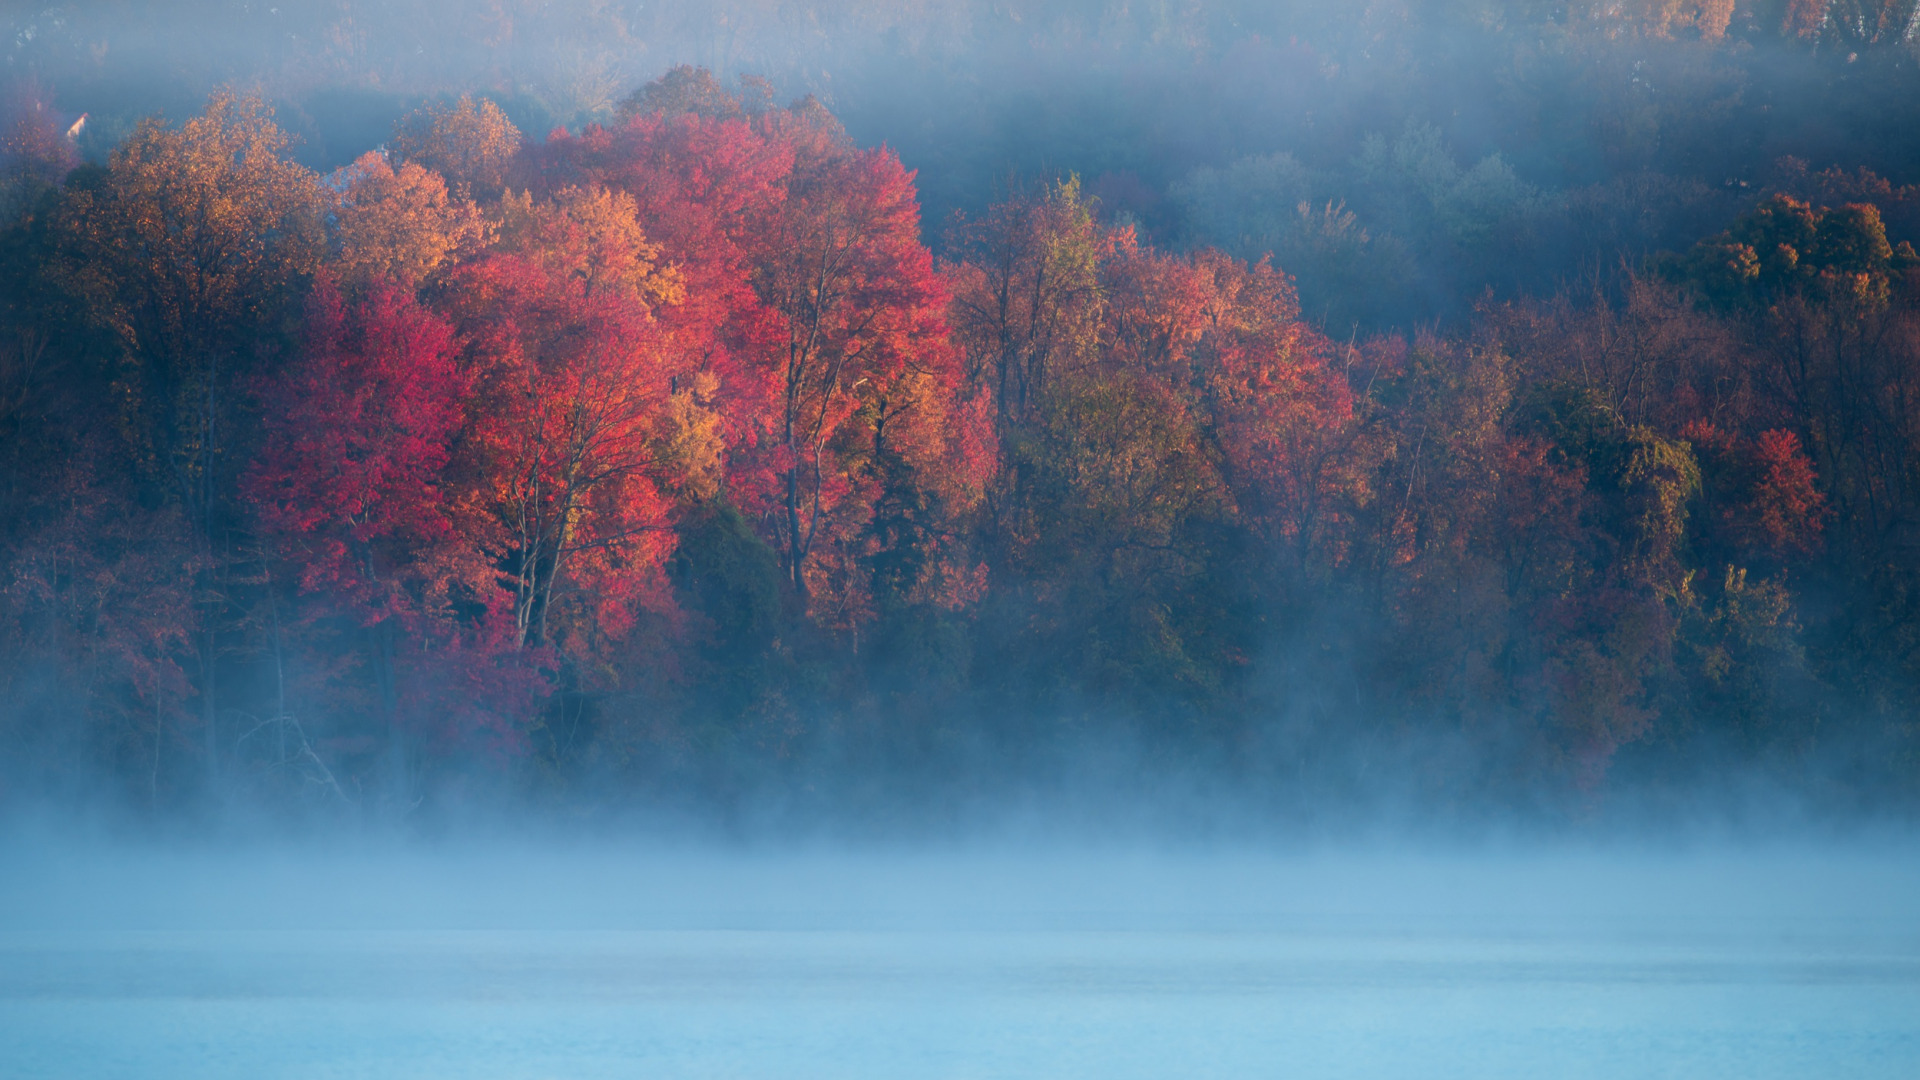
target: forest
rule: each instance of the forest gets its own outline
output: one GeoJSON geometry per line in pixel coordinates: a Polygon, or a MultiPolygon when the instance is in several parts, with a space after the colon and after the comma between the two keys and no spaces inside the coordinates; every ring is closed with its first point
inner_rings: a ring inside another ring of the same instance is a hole
{"type": "Polygon", "coordinates": [[[392,818],[469,805],[932,820],[1082,785],[1128,800],[1226,798],[1258,819],[1306,819],[1390,804],[1441,817],[1521,809],[1551,820],[1759,800],[1821,814],[1910,814],[1920,790],[1920,10],[1911,0],[1331,3],[962,2],[477,5],[149,5],[103,1],[14,16],[0,120],[0,806],[75,799],[161,820],[219,812],[392,818]]]}

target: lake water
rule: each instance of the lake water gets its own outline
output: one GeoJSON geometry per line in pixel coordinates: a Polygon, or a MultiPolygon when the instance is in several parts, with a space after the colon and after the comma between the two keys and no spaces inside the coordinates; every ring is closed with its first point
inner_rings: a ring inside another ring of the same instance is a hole
{"type": "Polygon", "coordinates": [[[12,1078],[781,1078],[1529,1077],[1920,1077],[1920,875],[1902,850],[1725,856],[1287,857],[1249,855],[751,856],[613,852],[344,855],[13,854],[0,904],[0,1076],[12,1078]]]}

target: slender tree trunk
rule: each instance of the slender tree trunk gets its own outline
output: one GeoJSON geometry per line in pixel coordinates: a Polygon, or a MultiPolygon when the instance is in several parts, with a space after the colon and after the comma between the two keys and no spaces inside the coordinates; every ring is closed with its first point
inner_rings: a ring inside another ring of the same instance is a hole
{"type": "Polygon", "coordinates": [[[789,547],[789,571],[791,583],[804,608],[807,601],[807,589],[804,576],[799,507],[799,470],[796,464],[790,467],[787,475],[786,508],[788,520],[789,547]]]}
{"type": "MultiPolygon", "coordinates": [[[[210,791],[217,794],[220,782],[220,770],[216,699],[217,683],[216,640],[211,624],[205,634],[202,689],[203,715],[203,751],[206,757],[207,779],[210,791]]],[[[214,621],[209,617],[210,624],[214,621]]]]}
{"type": "Polygon", "coordinates": [[[269,609],[276,685],[275,718],[276,744],[276,767],[287,762],[286,729],[288,718],[286,699],[283,632],[278,615],[277,601],[270,568],[263,567],[269,609]]]}
{"type": "Polygon", "coordinates": [[[216,587],[217,565],[214,549],[214,507],[216,446],[217,356],[209,355],[205,399],[203,404],[200,487],[201,520],[200,528],[205,560],[203,568],[208,584],[203,671],[204,737],[208,786],[211,792],[218,794],[221,778],[218,724],[218,630],[221,593],[216,587]]]}
{"type": "Polygon", "coordinates": [[[154,742],[149,781],[150,793],[150,812],[157,813],[158,793],[158,782],[164,725],[164,712],[162,694],[156,688],[154,710],[154,742]]]}
{"type": "Polygon", "coordinates": [[[407,804],[411,793],[409,752],[406,737],[398,716],[393,619],[384,619],[371,630],[376,682],[386,743],[387,784],[391,798],[396,806],[407,804]]]}

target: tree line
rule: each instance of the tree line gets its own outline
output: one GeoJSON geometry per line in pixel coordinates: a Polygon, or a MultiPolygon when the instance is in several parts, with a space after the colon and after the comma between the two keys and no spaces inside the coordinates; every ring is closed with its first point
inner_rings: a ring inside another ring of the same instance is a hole
{"type": "Polygon", "coordinates": [[[953,220],[938,258],[924,241],[915,177],[889,149],[861,148],[820,102],[682,67],[622,100],[611,121],[528,140],[485,98],[431,104],[400,119],[383,148],[325,175],[296,164],[264,101],[224,91],[182,125],[145,120],[100,164],[81,164],[44,102],[9,103],[0,321],[0,794],[46,793],[109,781],[125,804],[158,812],[237,799],[398,813],[458,786],[503,785],[560,799],[743,798],[781,784],[823,802],[879,787],[932,798],[1047,772],[1079,747],[1127,744],[1147,760],[1315,799],[1379,773],[1428,797],[1589,806],[1630,785],[1686,791],[1734,768],[1767,770],[1825,798],[1876,805],[1912,794],[1920,745],[1920,259],[1882,221],[1910,195],[1868,173],[1799,172],[1692,245],[1546,298],[1481,299],[1457,328],[1329,336],[1272,258],[1160,245],[1069,177],[1014,187],[986,212],[953,220]]]}

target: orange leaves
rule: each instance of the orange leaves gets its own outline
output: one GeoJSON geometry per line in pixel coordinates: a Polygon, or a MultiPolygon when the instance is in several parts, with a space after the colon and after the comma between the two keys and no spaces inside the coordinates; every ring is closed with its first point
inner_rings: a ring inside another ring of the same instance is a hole
{"type": "MultiPolygon", "coordinates": [[[[199,693],[209,762],[220,760],[223,718],[255,707],[270,651],[278,717],[314,711],[318,746],[368,776],[381,745],[400,775],[416,745],[443,755],[528,753],[542,726],[693,743],[713,732],[757,731],[786,753],[816,713],[932,710],[936,695],[1218,724],[1222,749],[1257,743],[1252,719],[1324,697],[1376,723],[1472,728],[1554,779],[1596,784],[1615,750],[1704,701],[1732,715],[1791,706],[1751,672],[1794,660],[1799,576],[1881,567],[1913,504],[1913,262],[1871,206],[1774,199],[1697,249],[1688,269],[1724,303],[1721,314],[1641,281],[1611,300],[1482,307],[1468,333],[1336,347],[1303,318],[1292,279],[1269,262],[1155,249],[1131,228],[1103,224],[1075,181],[1050,185],[957,228],[945,267],[923,245],[915,176],[887,149],[860,149],[816,101],[775,109],[682,70],[632,99],[620,122],[524,146],[494,106],[468,101],[405,121],[393,147],[321,181],[290,163],[261,103],[226,97],[177,131],[152,123],[39,206],[17,276],[91,315],[93,338],[12,302],[16,474],[85,454],[122,454],[112,497],[80,466],[22,480],[5,532],[6,642],[61,628],[145,735],[199,693]],[[111,352],[85,386],[87,437],[42,448],[41,353],[73,371],[93,360],[91,341],[111,352]],[[1335,694],[1311,670],[1295,698],[1292,671],[1337,654],[1353,669],[1335,694]]],[[[1638,6],[1710,33],[1724,3],[1638,6]]]]}
{"type": "Polygon", "coordinates": [[[743,120],[712,120],[693,115],[653,115],[634,117],[616,131],[591,126],[579,136],[558,135],[530,154],[529,171],[540,190],[599,185],[633,198],[635,217],[650,242],[660,246],[660,258],[684,282],[684,301],[654,314],[682,350],[717,381],[709,402],[722,419],[722,432],[728,447],[755,445],[764,432],[760,419],[770,406],[768,358],[780,334],[774,317],[749,284],[757,238],[785,199],[785,179],[793,164],[792,149],[769,142],[743,120]]]}
{"type": "Polygon", "coordinates": [[[807,565],[821,539],[831,537],[840,552],[869,515],[864,459],[881,450],[889,421],[923,406],[924,398],[957,392],[958,377],[943,318],[946,294],[933,271],[931,256],[918,239],[918,211],[910,176],[888,151],[844,151],[808,162],[792,179],[784,211],[758,246],[753,285],[778,322],[784,339],[769,360],[769,383],[775,402],[766,434],[774,490],[767,493],[777,507],[774,530],[793,584],[804,597],[809,591],[807,565]]]}
{"type": "Polygon", "coordinates": [[[690,502],[702,502],[719,497],[725,482],[727,461],[723,418],[718,409],[719,380],[711,371],[701,370],[676,380],[662,429],[660,452],[680,499],[690,502]]]}
{"type": "Polygon", "coordinates": [[[396,169],[379,153],[368,153],[337,175],[335,182],[342,188],[335,226],[337,252],[330,263],[341,280],[357,287],[388,280],[413,290],[457,256],[473,252],[484,244],[492,231],[475,204],[449,196],[443,177],[411,161],[396,169]]]}
{"type": "Polygon", "coordinates": [[[676,268],[662,264],[660,247],[646,240],[632,196],[596,186],[561,188],[552,198],[536,204],[529,193],[509,194],[500,202],[500,249],[538,262],[547,276],[577,282],[590,297],[609,297],[651,308],[679,303],[685,299],[684,283],[676,268]]]}
{"type": "Polygon", "coordinates": [[[1614,23],[1631,32],[1654,38],[1671,38],[1679,31],[1691,28],[1701,41],[1719,41],[1725,37],[1736,7],[1735,0],[1630,0],[1627,4],[1596,8],[1592,16],[1603,23],[1614,23]]]}
{"type": "Polygon", "coordinates": [[[1109,364],[1147,372],[1179,384],[1187,381],[1192,361],[1190,350],[1208,329],[1210,310],[1218,299],[1211,274],[1179,257],[1139,249],[1129,229],[1117,238],[1116,250],[1103,275],[1108,306],[1102,357],[1109,364]]]}
{"type": "Polygon", "coordinates": [[[948,271],[954,298],[949,316],[956,338],[966,353],[968,380],[993,396],[1002,422],[1025,423],[1034,419],[1055,376],[1068,376],[1093,364],[1098,353],[1104,308],[1101,266],[1112,250],[1114,239],[1094,221],[1090,204],[1081,195],[1077,181],[1070,180],[1033,197],[1012,200],[991,208],[983,219],[958,226],[952,242],[962,260],[948,271]]]}
{"type": "Polygon", "coordinates": [[[190,382],[266,318],[322,257],[324,196],[314,174],[281,156],[288,144],[263,101],[223,93],[214,95],[205,112],[171,131],[157,119],[145,120],[113,154],[105,177],[67,200],[63,225],[72,259],[69,287],[89,305],[93,319],[116,335],[159,381],[190,382]]]}
{"type": "Polygon", "coordinates": [[[955,246],[969,261],[953,269],[952,317],[980,403],[996,402],[1001,464],[985,504],[997,582],[1034,611],[1015,650],[1048,657],[1031,676],[1045,684],[1080,678],[1107,688],[1134,686],[1183,696],[1218,694],[1258,647],[1251,638],[1274,567],[1343,561],[1352,506],[1365,487],[1350,391],[1324,339],[1301,321],[1290,280],[1267,264],[1248,265],[1212,250],[1177,256],[1143,246],[1130,228],[1102,228],[1073,181],[1001,207],[956,231],[955,246]]]}
{"type": "Polygon", "coordinates": [[[1335,504],[1359,479],[1344,458],[1353,419],[1352,396],[1345,375],[1330,368],[1330,344],[1301,321],[1292,282],[1266,262],[1250,265],[1210,249],[1181,258],[1140,248],[1129,234],[1120,235],[1102,275],[1107,301],[1102,365],[1151,376],[1167,386],[1203,417],[1201,427],[1241,513],[1271,540],[1324,541],[1339,512],[1335,504]]]}
{"type": "Polygon", "coordinates": [[[1345,375],[1330,368],[1328,343],[1299,319],[1298,303],[1288,278],[1264,262],[1252,266],[1211,249],[1180,257],[1141,246],[1131,230],[1106,231],[1095,225],[1076,185],[1069,183],[1030,200],[998,208],[956,237],[972,261],[955,269],[954,316],[976,384],[999,400],[1004,437],[1048,410],[1054,394],[1075,393],[1074,384],[1125,377],[1159,386],[1192,420],[1241,512],[1279,535],[1297,536],[1307,520],[1325,521],[1326,496],[1347,483],[1336,460],[1354,416],[1345,375]]]}
{"type": "Polygon", "coordinates": [[[1198,378],[1242,511],[1263,524],[1270,536],[1315,542],[1332,541],[1335,525],[1350,508],[1340,505],[1359,496],[1357,462],[1349,451],[1355,433],[1352,394],[1345,375],[1331,366],[1331,345],[1300,321],[1292,283],[1265,262],[1251,266],[1210,251],[1194,256],[1194,271],[1210,283],[1205,332],[1198,345],[1204,361],[1198,378]]]}
{"type": "Polygon", "coordinates": [[[1892,281],[1911,260],[1911,246],[1892,247],[1879,208],[1871,203],[1849,203],[1835,208],[1815,207],[1781,192],[1772,196],[1722,234],[1699,241],[1684,262],[1674,264],[1704,295],[1724,305],[1758,304],[1762,309],[1797,293],[1841,302],[1861,313],[1884,309],[1890,297],[1892,281]]]}
{"type": "Polygon", "coordinates": [[[1780,28],[1782,35],[1808,40],[1817,38],[1826,22],[1830,0],[1788,0],[1780,28]]]}
{"type": "Polygon", "coordinates": [[[453,183],[463,197],[492,198],[500,193],[508,180],[508,170],[521,146],[520,133],[494,102],[463,95],[455,104],[422,107],[395,124],[391,144],[394,154],[403,161],[416,163],[434,171],[453,183]]]}

